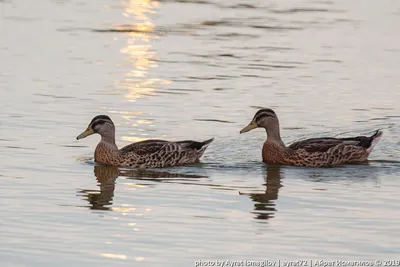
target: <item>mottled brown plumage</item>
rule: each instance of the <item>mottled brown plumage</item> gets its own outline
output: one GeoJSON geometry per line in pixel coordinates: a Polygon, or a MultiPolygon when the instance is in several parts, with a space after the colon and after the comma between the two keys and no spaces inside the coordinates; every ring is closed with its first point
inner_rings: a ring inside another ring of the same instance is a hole
{"type": "Polygon", "coordinates": [[[267,139],[264,144],[262,150],[262,158],[265,163],[273,163],[289,165],[319,167],[362,162],[367,160],[373,148],[382,136],[382,131],[377,130],[375,134],[369,137],[365,136],[360,136],[348,138],[333,138],[329,137],[315,138],[308,139],[296,142],[286,147],[280,136],[279,121],[274,111],[270,109],[262,109],[257,112],[249,125],[242,129],[240,133],[243,133],[259,127],[266,129],[267,135],[267,139]]]}
{"type": "Polygon", "coordinates": [[[162,140],[148,140],[134,143],[119,149],[115,142],[115,126],[111,119],[105,115],[100,115],[93,118],[88,127],[84,132],[77,137],[77,139],[82,139],[92,134],[97,133],[101,135],[101,140],[95,149],[94,160],[99,163],[121,167],[144,168],[156,168],[174,166],[194,163],[198,162],[207,147],[214,139],[210,139],[203,142],[192,141],[192,140],[172,142],[162,140]]]}

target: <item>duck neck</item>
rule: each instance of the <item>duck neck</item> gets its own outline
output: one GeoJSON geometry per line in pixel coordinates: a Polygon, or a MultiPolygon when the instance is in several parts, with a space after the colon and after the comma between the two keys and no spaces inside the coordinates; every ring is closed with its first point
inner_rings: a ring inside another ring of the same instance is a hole
{"type": "Polygon", "coordinates": [[[115,135],[113,134],[102,134],[101,136],[101,140],[98,144],[95,150],[94,154],[94,158],[95,162],[112,165],[114,162],[118,157],[119,153],[118,148],[115,143],[115,135]]]}
{"type": "Polygon", "coordinates": [[[272,142],[280,145],[281,146],[285,147],[285,145],[281,138],[280,134],[279,123],[275,123],[277,124],[269,125],[267,129],[266,127],[267,137],[267,142],[272,142]]]}
{"type": "Polygon", "coordinates": [[[105,133],[101,135],[101,143],[106,144],[111,148],[117,150],[119,150],[118,149],[115,142],[115,132],[111,132],[113,133],[105,133]]]}

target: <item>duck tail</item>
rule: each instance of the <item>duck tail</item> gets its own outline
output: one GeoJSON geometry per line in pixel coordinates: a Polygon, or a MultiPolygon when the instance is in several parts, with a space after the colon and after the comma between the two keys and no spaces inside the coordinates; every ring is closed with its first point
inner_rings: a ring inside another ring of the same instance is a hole
{"type": "Polygon", "coordinates": [[[191,149],[195,150],[204,151],[207,147],[214,139],[215,138],[211,138],[211,139],[201,142],[189,140],[176,142],[183,148],[187,149],[191,149]]]}
{"type": "Polygon", "coordinates": [[[211,139],[206,140],[202,142],[200,142],[201,146],[198,150],[197,153],[198,158],[200,158],[204,153],[206,149],[209,145],[214,139],[215,138],[211,138],[211,139]]]}
{"type": "Polygon", "coordinates": [[[383,134],[383,131],[379,130],[378,130],[370,137],[371,139],[371,143],[369,147],[367,149],[368,154],[370,154],[372,151],[374,147],[379,141],[381,138],[383,134]]]}
{"type": "Polygon", "coordinates": [[[210,138],[212,139],[209,139],[205,141],[202,142],[202,149],[203,149],[207,148],[210,143],[214,140],[214,138],[210,138]]]}

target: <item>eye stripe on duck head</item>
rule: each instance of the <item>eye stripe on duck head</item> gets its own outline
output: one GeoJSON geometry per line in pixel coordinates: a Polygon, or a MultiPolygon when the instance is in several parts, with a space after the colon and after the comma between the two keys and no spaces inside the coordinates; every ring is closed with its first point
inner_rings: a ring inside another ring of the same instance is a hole
{"type": "Polygon", "coordinates": [[[257,121],[264,117],[275,117],[275,118],[277,117],[275,113],[272,109],[266,108],[262,109],[259,109],[261,110],[257,111],[253,119],[255,121],[257,121]]]}
{"type": "Polygon", "coordinates": [[[113,125],[113,123],[112,121],[108,116],[104,115],[100,115],[93,118],[93,119],[89,125],[92,129],[95,129],[96,126],[99,125],[106,123],[109,123],[113,125]]]}

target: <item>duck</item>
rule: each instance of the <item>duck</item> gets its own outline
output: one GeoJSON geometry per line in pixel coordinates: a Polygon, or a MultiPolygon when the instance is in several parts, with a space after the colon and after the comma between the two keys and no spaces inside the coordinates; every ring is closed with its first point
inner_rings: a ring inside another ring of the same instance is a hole
{"type": "Polygon", "coordinates": [[[323,137],[307,139],[295,142],[288,146],[282,141],[280,134],[279,120],[275,112],[269,108],[262,108],[257,111],[249,124],[240,131],[240,134],[250,131],[257,128],[264,128],[267,134],[267,138],[262,147],[262,159],[263,163],[312,167],[324,167],[347,164],[354,164],[366,162],[374,147],[382,137],[383,132],[379,129],[371,136],[360,136],[344,138],[323,137]]]}
{"type": "Polygon", "coordinates": [[[92,119],[86,130],[76,137],[77,141],[93,134],[98,134],[102,137],[94,152],[94,161],[101,164],[127,168],[138,168],[142,169],[151,168],[159,168],[176,166],[195,163],[199,162],[200,158],[214,138],[201,142],[189,140],[175,142],[156,139],[151,139],[133,143],[118,149],[115,140],[115,125],[109,116],[105,115],[98,115],[92,119]]]}

